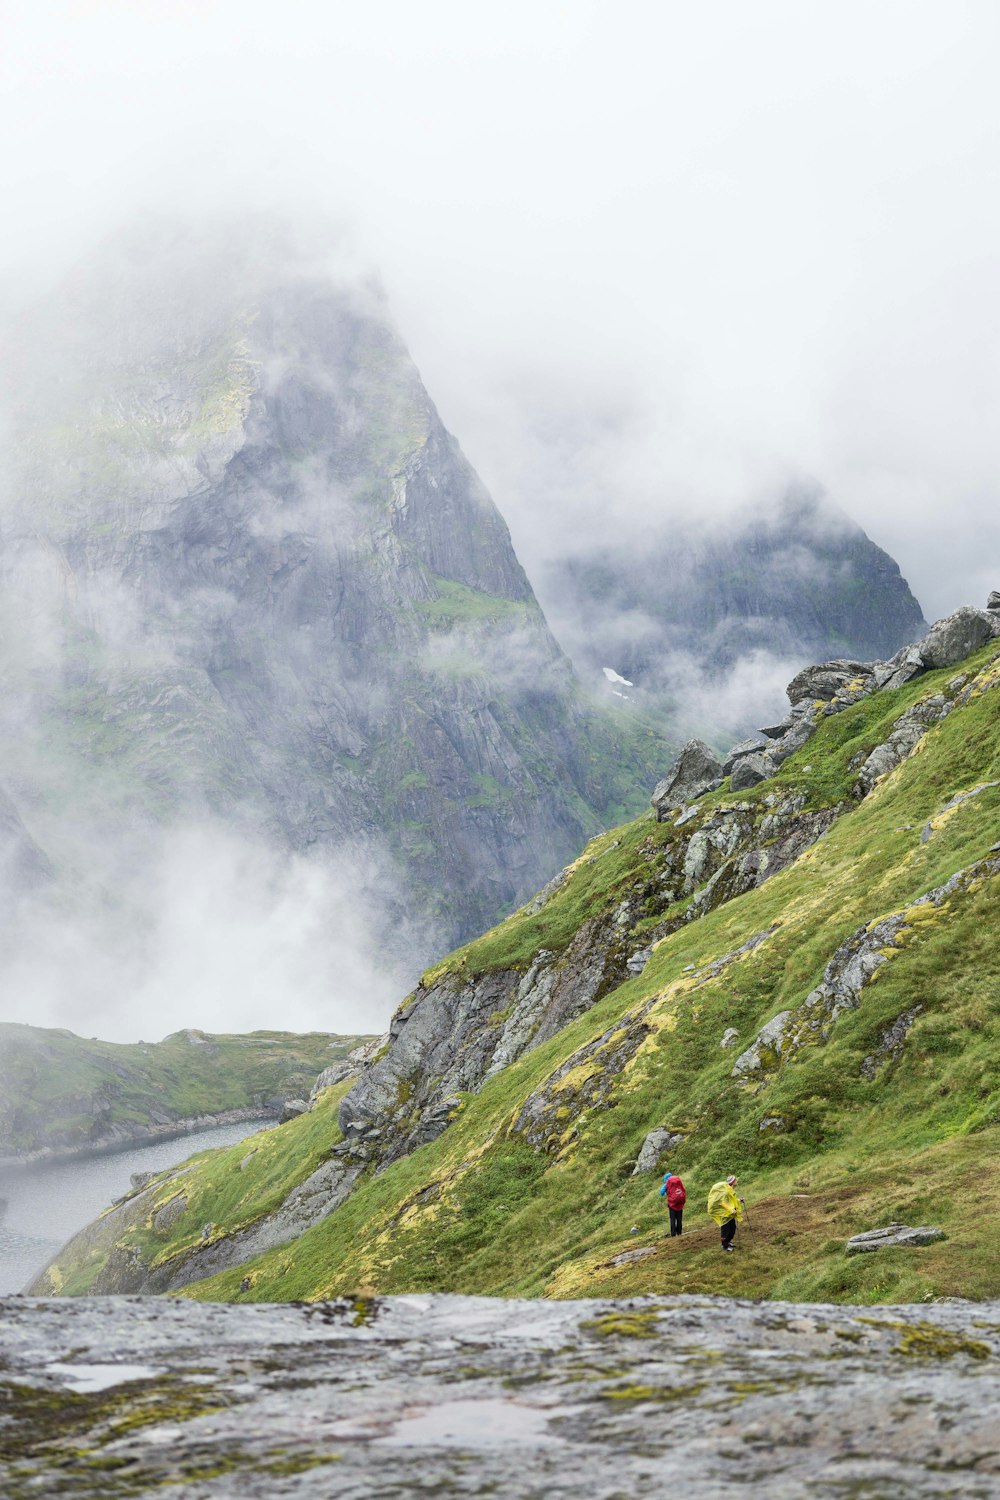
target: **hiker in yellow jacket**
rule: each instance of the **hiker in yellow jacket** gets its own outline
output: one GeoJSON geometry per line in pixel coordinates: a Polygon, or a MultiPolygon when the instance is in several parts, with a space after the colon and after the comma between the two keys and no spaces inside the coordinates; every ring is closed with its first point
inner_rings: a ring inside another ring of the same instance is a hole
{"type": "Polygon", "coordinates": [[[726,1180],[718,1182],[710,1189],[707,1206],[709,1215],[720,1227],[721,1235],[721,1246],[723,1251],[731,1252],[738,1222],[744,1222],[744,1201],[735,1194],[737,1180],[736,1176],[729,1176],[726,1180]]]}

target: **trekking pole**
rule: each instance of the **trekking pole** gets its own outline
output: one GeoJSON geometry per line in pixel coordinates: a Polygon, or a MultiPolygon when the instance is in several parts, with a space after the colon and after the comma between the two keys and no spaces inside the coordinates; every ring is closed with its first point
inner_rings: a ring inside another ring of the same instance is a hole
{"type": "Polygon", "coordinates": [[[755,1235],[745,1200],[740,1200],[743,1208],[746,1225],[750,1232],[752,1245],[755,1245],[755,1235]]]}

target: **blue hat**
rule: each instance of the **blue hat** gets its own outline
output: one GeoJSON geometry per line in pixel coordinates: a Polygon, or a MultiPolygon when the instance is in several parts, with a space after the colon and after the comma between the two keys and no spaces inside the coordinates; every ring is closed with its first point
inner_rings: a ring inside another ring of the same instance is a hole
{"type": "Polygon", "coordinates": [[[671,1171],[664,1172],[664,1181],[667,1181],[670,1177],[674,1175],[671,1171]]]}

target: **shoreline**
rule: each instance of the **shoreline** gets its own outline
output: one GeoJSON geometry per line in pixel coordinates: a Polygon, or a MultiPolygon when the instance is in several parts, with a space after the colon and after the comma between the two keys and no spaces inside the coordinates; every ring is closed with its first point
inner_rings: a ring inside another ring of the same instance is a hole
{"type": "Polygon", "coordinates": [[[202,1132],[227,1125],[259,1121],[279,1121],[279,1112],[271,1108],[249,1106],[140,1128],[127,1136],[109,1136],[77,1146],[42,1147],[25,1154],[0,1157],[0,1171],[83,1160],[122,1153],[131,1149],[202,1132]]]}

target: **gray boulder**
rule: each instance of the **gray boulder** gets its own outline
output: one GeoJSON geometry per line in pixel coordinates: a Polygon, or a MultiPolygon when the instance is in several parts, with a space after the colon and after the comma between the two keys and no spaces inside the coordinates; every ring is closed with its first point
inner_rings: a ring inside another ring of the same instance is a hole
{"type": "Polygon", "coordinates": [[[279,1123],[287,1123],[309,1111],[310,1105],[305,1099],[290,1099],[285,1101],[279,1117],[279,1123]]]}
{"type": "Polygon", "coordinates": [[[656,1170],[663,1156],[683,1141],[685,1137],[664,1127],[656,1127],[647,1134],[639,1153],[632,1176],[656,1170]]]}
{"type": "Polygon", "coordinates": [[[861,1233],[850,1238],[846,1244],[847,1255],[873,1252],[884,1249],[899,1248],[908,1248],[925,1245],[946,1238],[943,1230],[931,1226],[909,1227],[898,1223],[861,1233]]]}
{"type": "Polygon", "coordinates": [[[1000,634],[1000,618],[987,610],[980,610],[970,606],[964,606],[951,615],[938,621],[920,644],[920,650],[923,661],[928,668],[942,668],[957,664],[1000,634]]]}
{"type": "Polygon", "coordinates": [[[722,764],[711,749],[703,741],[695,739],[686,744],[668,774],[657,785],[651,799],[659,821],[663,821],[667,813],[716,788],[721,782],[723,774],[722,764]]]}
{"type": "Polygon", "coordinates": [[[734,793],[748,789],[773,775],[777,769],[778,763],[772,754],[755,753],[744,756],[736,763],[731,774],[730,787],[734,793]]]}
{"type": "Polygon", "coordinates": [[[765,750],[769,747],[769,738],[761,731],[737,743],[730,749],[722,763],[722,770],[725,775],[730,775],[738,761],[749,755],[765,750]]]}
{"type": "Polygon", "coordinates": [[[624,1252],[614,1257],[607,1263],[609,1267],[616,1267],[640,1261],[651,1256],[656,1253],[654,1245],[624,1252]]]}
{"type": "Polygon", "coordinates": [[[857,679],[865,680],[873,677],[874,664],[846,659],[835,659],[830,661],[802,669],[792,680],[787,689],[788,699],[793,705],[805,701],[831,701],[838,691],[857,679]]]}
{"type": "Polygon", "coordinates": [[[652,947],[647,947],[631,955],[627,961],[626,966],[630,974],[634,977],[641,975],[652,955],[652,947]]]}
{"type": "Polygon", "coordinates": [[[988,612],[995,613],[1000,613],[1000,591],[991,591],[988,598],[986,607],[988,612]]]}
{"type": "Polygon", "coordinates": [[[737,1028],[731,1027],[724,1032],[719,1044],[722,1049],[729,1049],[738,1044],[739,1034],[737,1028]]]}

